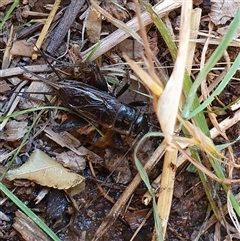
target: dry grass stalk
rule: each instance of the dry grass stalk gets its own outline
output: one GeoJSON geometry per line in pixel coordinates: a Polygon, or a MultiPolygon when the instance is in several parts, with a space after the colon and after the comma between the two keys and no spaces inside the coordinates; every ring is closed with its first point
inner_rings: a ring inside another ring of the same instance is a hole
{"type": "MultiPolygon", "coordinates": [[[[188,50],[188,46],[190,35],[190,25],[191,19],[192,1],[183,1],[181,15],[181,19],[180,40],[179,45],[178,54],[173,72],[159,100],[156,114],[159,120],[164,136],[164,140],[169,147],[172,146],[172,138],[174,131],[180,101],[180,97],[182,90],[183,78],[187,62],[188,57],[186,54],[188,50]]],[[[162,221],[163,235],[165,237],[171,207],[173,192],[176,168],[178,150],[176,148],[170,149],[168,148],[164,158],[164,163],[161,182],[160,187],[160,194],[158,200],[158,211],[162,221]]]]}
{"type": "MultiPolygon", "coordinates": [[[[198,35],[198,31],[201,17],[202,11],[200,8],[195,8],[197,9],[193,9],[191,15],[191,20],[190,35],[190,39],[197,39],[198,35]]],[[[191,74],[191,71],[193,62],[194,54],[195,54],[196,42],[189,42],[189,44],[187,52],[188,57],[186,63],[186,68],[189,74],[191,74]]]]}
{"type": "MultiPolygon", "coordinates": [[[[129,33],[126,33],[125,30],[119,29],[114,32],[102,40],[97,50],[93,55],[90,60],[94,60],[117,45],[124,40],[130,36],[129,33]]],[[[181,6],[181,2],[177,2],[173,0],[167,0],[169,1],[165,1],[157,3],[153,8],[156,13],[161,16],[181,6]]],[[[126,24],[127,28],[133,30],[131,31],[136,32],[139,30],[139,26],[136,17],[135,17],[127,23],[126,24]]],[[[144,26],[148,25],[148,24],[152,23],[151,16],[146,12],[145,12],[141,14],[141,18],[144,26]]],[[[82,59],[85,60],[91,52],[97,45],[96,43],[95,45],[83,52],[81,54],[82,59]]]]}
{"type": "MultiPolygon", "coordinates": [[[[107,215],[104,220],[101,224],[97,231],[93,240],[94,241],[98,241],[101,236],[107,232],[109,228],[113,225],[113,223],[117,218],[121,212],[121,211],[125,206],[130,197],[133,193],[142,180],[140,176],[140,174],[137,174],[132,181],[128,186],[107,215]]],[[[164,154],[166,147],[164,144],[161,144],[156,150],[151,157],[147,163],[144,168],[147,172],[147,173],[151,171],[158,162],[160,157],[164,154]]]]}
{"type": "MultiPolygon", "coordinates": [[[[26,72],[20,67],[14,67],[16,68],[12,68],[4,69],[0,70],[0,74],[1,78],[9,77],[23,74],[26,72]]],[[[25,66],[25,68],[32,72],[36,73],[37,72],[47,72],[52,71],[49,65],[43,64],[45,65],[39,65],[25,66]]]]}
{"type": "MultiPolygon", "coordinates": [[[[13,39],[13,26],[12,26],[10,31],[8,40],[6,46],[4,53],[2,64],[2,69],[6,69],[8,68],[10,64],[12,59],[12,55],[10,53],[11,48],[13,39]]],[[[0,76],[2,77],[1,74],[0,76]]]]}
{"type": "MultiPolygon", "coordinates": [[[[239,110],[235,112],[233,117],[228,117],[220,123],[219,123],[218,127],[220,128],[221,132],[224,132],[232,126],[236,124],[238,121],[239,123],[240,117],[240,108],[239,110]]],[[[210,132],[211,136],[212,139],[219,135],[220,133],[220,131],[215,127],[213,128],[212,128],[210,132]]]]}
{"type": "MultiPolygon", "coordinates": [[[[46,35],[47,35],[47,32],[53,20],[56,13],[61,2],[61,0],[55,0],[55,2],[50,13],[49,14],[45,24],[44,25],[44,26],[36,43],[36,47],[34,49],[35,51],[39,51],[37,50],[40,49],[42,44],[44,40],[46,35]]],[[[32,59],[36,59],[38,54],[34,53],[33,52],[32,59]]]]}

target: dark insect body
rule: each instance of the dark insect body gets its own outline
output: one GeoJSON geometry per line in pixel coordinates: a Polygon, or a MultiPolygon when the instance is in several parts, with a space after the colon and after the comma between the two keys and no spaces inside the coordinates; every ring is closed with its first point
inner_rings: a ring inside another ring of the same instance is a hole
{"type": "MultiPolygon", "coordinates": [[[[122,135],[130,136],[134,137],[141,133],[147,133],[149,129],[149,120],[148,116],[136,108],[130,105],[123,104],[115,97],[105,92],[107,84],[104,84],[105,79],[101,76],[102,79],[97,78],[95,81],[97,82],[96,86],[103,89],[103,90],[98,89],[87,84],[78,81],[76,86],[65,83],[61,84],[54,83],[43,78],[39,76],[36,76],[39,78],[45,83],[53,87],[56,92],[58,96],[62,101],[65,104],[72,110],[81,116],[91,121],[100,125],[105,128],[113,130],[122,135]]],[[[96,71],[96,66],[93,62],[90,66],[94,67],[93,71],[96,71]]],[[[94,72],[93,76],[99,76],[99,74],[95,73],[94,72]]],[[[59,76],[56,72],[56,70],[53,71],[59,76]]],[[[28,72],[28,71],[24,68],[28,72]]]]}

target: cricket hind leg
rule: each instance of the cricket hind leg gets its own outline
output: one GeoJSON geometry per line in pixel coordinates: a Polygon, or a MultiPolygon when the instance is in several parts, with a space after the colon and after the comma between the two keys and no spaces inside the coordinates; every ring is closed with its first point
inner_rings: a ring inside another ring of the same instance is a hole
{"type": "Polygon", "coordinates": [[[69,131],[83,127],[88,125],[89,123],[84,119],[78,116],[74,115],[71,115],[61,124],[53,127],[53,131],[59,133],[65,131],[69,131]]]}

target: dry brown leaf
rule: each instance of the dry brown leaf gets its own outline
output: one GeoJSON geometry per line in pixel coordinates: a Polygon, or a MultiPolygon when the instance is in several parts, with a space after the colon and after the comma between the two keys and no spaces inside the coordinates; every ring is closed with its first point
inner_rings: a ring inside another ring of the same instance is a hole
{"type": "Polygon", "coordinates": [[[13,2],[13,0],[1,0],[0,3],[0,7],[7,5],[8,5],[8,4],[13,2]]]}
{"type": "Polygon", "coordinates": [[[124,216],[125,221],[126,221],[132,230],[136,230],[140,225],[145,218],[147,214],[149,211],[149,209],[139,209],[141,210],[136,210],[132,212],[128,211],[124,216]]]}
{"type": "Polygon", "coordinates": [[[9,92],[11,89],[9,85],[5,80],[1,80],[0,83],[0,91],[1,95],[3,93],[9,92]]]}
{"type": "Polygon", "coordinates": [[[79,140],[70,134],[71,133],[65,132],[57,133],[53,131],[49,128],[46,128],[44,131],[46,132],[46,136],[61,146],[67,148],[78,155],[79,156],[84,158],[89,161],[100,165],[103,163],[103,159],[95,153],[94,152],[89,150],[83,146],[81,146],[81,144],[79,140]]]}
{"type": "Polygon", "coordinates": [[[217,0],[212,0],[211,11],[209,15],[212,22],[216,25],[220,25],[224,24],[232,18],[234,17],[237,12],[240,8],[240,1],[235,1],[217,0]]]}
{"type": "Polygon", "coordinates": [[[88,38],[88,40],[92,43],[96,43],[100,38],[100,34],[102,26],[102,18],[98,11],[96,9],[92,8],[91,8],[87,18],[86,21],[86,31],[88,38]]]}
{"type": "Polygon", "coordinates": [[[125,53],[129,58],[133,58],[137,61],[140,61],[142,59],[143,53],[143,45],[136,41],[137,40],[131,39],[127,39],[123,41],[116,47],[121,53],[119,54],[125,53]]]}
{"type": "MultiPolygon", "coordinates": [[[[212,0],[211,3],[211,11],[209,15],[212,22],[216,25],[221,25],[221,27],[219,26],[217,30],[218,33],[222,35],[224,35],[228,29],[228,26],[222,26],[232,19],[240,8],[240,1],[234,1],[216,0],[212,0]]],[[[238,38],[240,35],[240,30],[238,30],[234,37],[234,39],[238,38]]]]}
{"type": "Polygon", "coordinates": [[[80,191],[84,188],[85,182],[85,178],[80,175],[73,172],[63,167],[57,162],[55,161],[46,154],[40,150],[36,149],[29,158],[27,162],[20,167],[16,169],[7,171],[6,178],[10,180],[19,179],[27,179],[35,182],[41,185],[55,188],[60,189],[67,189],[79,186],[78,190],[80,191]]]}
{"type": "Polygon", "coordinates": [[[106,153],[104,157],[105,166],[106,168],[110,173],[113,172],[112,176],[116,183],[120,183],[125,184],[129,183],[132,179],[132,173],[130,169],[128,158],[124,157],[122,152],[112,149],[107,148],[105,149],[106,153]]]}
{"type": "Polygon", "coordinates": [[[32,42],[28,42],[25,40],[19,40],[14,42],[10,51],[10,54],[14,55],[23,56],[31,57],[33,52],[34,44],[32,42]]]}
{"type": "Polygon", "coordinates": [[[65,167],[70,169],[74,171],[77,171],[84,170],[86,166],[86,158],[84,156],[80,156],[75,153],[72,151],[68,151],[66,152],[58,153],[56,156],[57,161],[63,165],[65,167]]]}
{"type": "Polygon", "coordinates": [[[11,120],[13,121],[9,121],[6,125],[6,129],[2,134],[0,137],[0,139],[4,139],[6,141],[12,142],[18,140],[22,138],[27,131],[27,128],[28,122],[23,121],[21,122],[17,122],[19,121],[11,120]]]}
{"type": "Polygon", "coordinates": [[[126,8],[125,7],[127,1],[125,0],[111,0],[113,1],[105,0],[107,1],[103,1],[102,4],[101,3],[103,9],[110,13],[113,17],[117,18],[117,19],[122,21],[126,19],[129,15],[126,8]]]}

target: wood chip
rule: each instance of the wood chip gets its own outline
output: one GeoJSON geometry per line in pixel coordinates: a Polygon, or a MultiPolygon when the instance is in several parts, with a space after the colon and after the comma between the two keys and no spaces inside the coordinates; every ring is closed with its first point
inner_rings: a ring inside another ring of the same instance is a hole
{"type": "Polygon", "coordinates": [[[11,90],[10,86],[9,86],[5,80],[1,80],[3,81],[0,81],[0,91],[1,95],[3,93],[5,93],[11,90]]]}
{"type": "Polygon", "coordinates": [[[49,39],[48,47],[47,48],[47,52],[51,53],[52,54],[55,52],[62,42],[68,31],[70,27],[73,23],[77,15],[85,2],[86,1],[80,0],[72,0],[70,4],[66,10],[59,24],[54,30],[51,35],[49,39]]]}
{"type": "Polygon", "coordinates": [[[16,216],[14,220],[13,227],[15,229],[20,233],[24,241],[25,240],[32,241],[36,240],[41,241],[51,241],[51,240],[36,224],[23,213],[20,211],[16,211],[16,216]]]}
{"type": "Polygon", "coordinates": [[[14,120],[10,121],[6,124],[6,129],[2,134],[0,138],[10,142],[18,140],[22,138],[27,131],[27,128],[28,122],[22,121],[23,122],[18,122],[14,120]]]}

